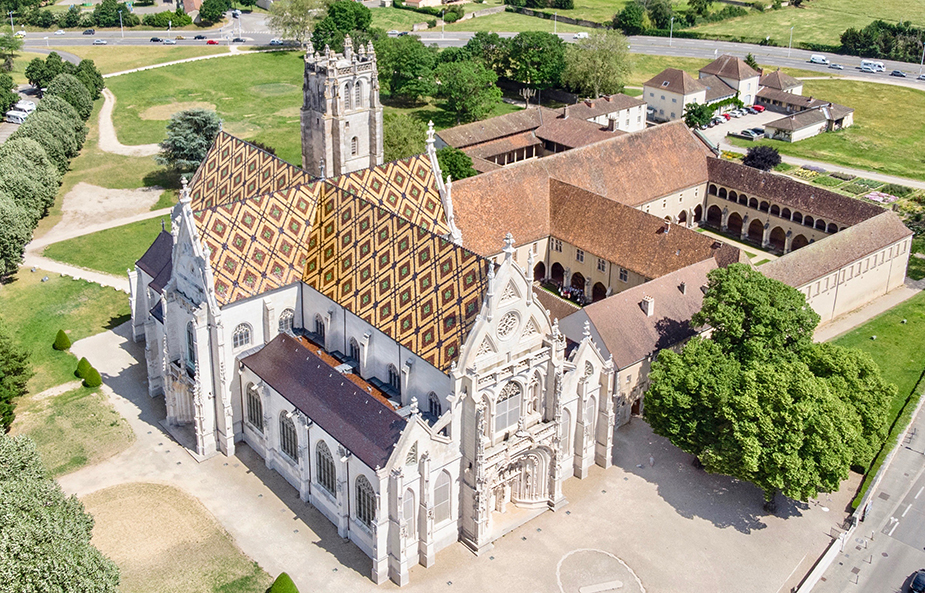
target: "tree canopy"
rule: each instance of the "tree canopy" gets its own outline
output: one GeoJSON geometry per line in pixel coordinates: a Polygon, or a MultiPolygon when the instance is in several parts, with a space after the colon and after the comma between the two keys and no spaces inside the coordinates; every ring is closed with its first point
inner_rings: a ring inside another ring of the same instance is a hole
{"type": "Polygon", "coordinates": [[[221,128],[221,121],[214,111],[198,108],[175,113],[166,127],[168,137],[160,143],[161,151],[155,158],[158,163],[171,168],[181,173],[191,173],[197,169],[207,154],[221,128]]]}
{"type": "Polygon", "coordinates": [[[710,122],[713,116],[715,110],[715,106],[703,103],[688,103],[684,108],[684,120],[686,125],[691,128],[697,128],[710,122]]]}
{"type": "Polygon", "coordinates": [[[532,88],[545,89],[559,84],[563,72],[565,68],[565,44],[559,37],[550,33],[536,31],[520,32],[509,42],[508,61],[511,78],[532,88]]]}
{"type": "Polygon", "coordinates": [[[445,108],[456,115],[457,124],[482,119],[491,113],[494,108],[501,103],[502,91],[496,84],[498,75],[477,61],[459,61],[441,64],[436,70],[437,86],[437,96],[445,100],[445,108]]]}
{"type": "Polygon", "coordinates": [[[214,23],[221,21],[225,14],[231,7],[231,2],[228,0],[204,0],[199,11],[200,18],[204,21],[214,23]]]}
{"type": "Polygon", "coordinates": [[[613,21],[614,28],[622,30],[625,35],[636,35],[643,34],[649,27],[649,20],[645,8],[637,2],[628,2],[621,11],[621,12],[615,15],[613,21]]]}
{"type": "Polygon", "coordinates": [[[776,492],[804,501],[822,491],[833,492],[848,475],[851,465],[868,465],[885,438],[887,409],[896,389],[883,380],[877,367],[866,353],[827,344],[813,344],[812,335],[819,318],[798,290],[766,277],[743,263],[711,271],[702,310],[692,318],[692,325],[713,327],[711,339],[695,337],[679,352],[662,349],[649,374],[650,387],[646,394],[644,413],[654,432],[670,439],[673,444],[697,457],[706,470],[753,482],[764,491],[766,501],[772,501],[776,492]]]}
{"type": "Polygon", "coordinates": [[[448,176],[455,180],[462,179],[476,175],[477,173],[473,167],[471,158],[465,153],[460,150],[450,146],[446,146],[436,151],[439,165],[444,176],[448,176]]]}
{"type": "Polygon", "coordinates": [[[24,251],[24,247],[31,237],[32,227],[32,217],[4,193],[0,193],[0,229],[4,229],[0,234],[0,279],[16,272],[21,261],[24,251]]]}
{"type": "Polygon", "coordinates": [[[374,41],[380,85],[381,90],[389,95],[392,99],[405,103],[416,103],[423,97],[434,95],[434,68],[436,64],[436,49],[427,47],[415,36],[408,35],[395,38],[384,37],[374,41]]]}
{"type": "Polygon", "coordinates": [[[325,0],[277,0],[271,4],[267,21],[269,28],[281,38],[295,40],[302,46],[306,45],[312,34],[315,24],[323,15],[321,14],[326,4],[325,0]]]}
{"type": "MultiPolygon", "coordinates": [[[[479,31],[469,40],[464,48],[470,57],[480,61],[488,68],[495,72],[500,76],[506,73],[510,40],[501,37],[496,33],[479,31]]],[[[447,48],[445,52],[453,48],[447,48]]]]}
{"type": "Polygon", "coordinates": [[[96,593],[116,592],[119,582],[119,568],[91,544],[93,520],[76,496],[65,496],[60,486],[48,476],[31,439],[24,436],[12,437],[0,434],[0,532],[3,536],[0,540],[0,579],[10,591],[81,591],[96,593]]]}
{"type": "Polygon", "coordinates": [[[26,386],[33,373],[29,360],[28,353],[15,344],[10,334],[0,319],[0,427],[4,432],[8,432],[15,417],[14,410],[14,400],[26,394],[27,390],[26,386]]]}
{"type": "Polygon", "coordinates": [[[383,118],[384,154],[384,160],[388,162],[423,153],[425,149],[425,142],[427,131],[425,124],[420,120],[403,113],[385,113],[383,118]]]}
{"type": "Polygon", "coordinates": [[[631,71],[628,40],[621,33],[611,30],[596,30],[586,38],[568,46],[565,56],[565,67],[562,81],[573,88],[597,98],[603,94],[608,95],[622,91],[624,84],[631,71]]]}
{"type": "Polygon", "coordinates": [[[781,158],[778,152],[775,148],[769,146],[759,145],[760,146],[749,147],[743,160],[743,164],[755,168],[765,171],[769,171],[781,163],[781,158]]]}
{"type": "Polygon", "coordinates": [[[93,104],[90,93],[86,86],[75,76],[65,73],[57,75],[50,83],[47,88],[46,95],[53,96],[57,96],[63,99],[73,107],[77,112],[81,119],[85,120],[89,118],[93,108],[93,104]]]}

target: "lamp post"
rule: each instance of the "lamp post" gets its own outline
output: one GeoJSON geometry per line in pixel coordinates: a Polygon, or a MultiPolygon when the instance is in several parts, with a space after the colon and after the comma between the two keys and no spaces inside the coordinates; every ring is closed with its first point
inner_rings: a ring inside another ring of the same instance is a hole
{"type": "Polygon", "coordinates": [[[11,32],[15,32],[13,18],[13,11],[9,11],[9,15],[11,24],[11,32]]]}
{"type": "Polygon", "coordinates": [[[790,40],[788,44],[788,58],[791,56],[792,42],[794,25],[790,29],[790,40]]]}
{"type": "Polygon", "coordinates": [[[554,12],[554,34],[557,34],[557,12],[554,12]]]}
{"type": "Polygon", "coordinates": [[[118,10],[120,23],[121,37],[124,38],[124,30],[122,18],[122,9],[118,10]]]}
{"type": "Polygon", "coordinates": [[[674,16],[672,16],[670,22],[670,29],[669,46],[672,46],[673,38],[673,26],[674,16]]]}
{"type": "Polygon", "coordinates": [[[170,35],[172,25],[172,21],[169,20],[168,23],[168,37],[169,39],[170,35]]]}

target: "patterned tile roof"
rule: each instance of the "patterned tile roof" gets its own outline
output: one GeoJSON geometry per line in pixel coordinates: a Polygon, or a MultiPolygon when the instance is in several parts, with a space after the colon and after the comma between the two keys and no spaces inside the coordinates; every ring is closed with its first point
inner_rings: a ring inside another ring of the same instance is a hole
{"type": "Polygon", "coordinates": [[[194,211],[221,205],[246,198],[268,193],[310,181],[311,177],[306,172],[251,144],[221,131],[209,152],[190,183],[191,206],[194,211]]]}

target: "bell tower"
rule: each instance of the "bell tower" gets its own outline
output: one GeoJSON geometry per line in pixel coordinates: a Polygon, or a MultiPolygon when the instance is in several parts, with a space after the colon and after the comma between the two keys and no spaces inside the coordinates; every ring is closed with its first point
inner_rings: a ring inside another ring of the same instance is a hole
{"type": "Polygon", "coordinates": [[[302,168],[315,177],[334,177],[383,163],[383,132],[382,107],[380,102],[375,51],[372,42],[355,50],[349,36],[344,40],[344,54],[333,53],[327,45],[323,54],[318,54],[310,42],[306,52],[303,90],[304,101],[301,112],[302,168]]]}

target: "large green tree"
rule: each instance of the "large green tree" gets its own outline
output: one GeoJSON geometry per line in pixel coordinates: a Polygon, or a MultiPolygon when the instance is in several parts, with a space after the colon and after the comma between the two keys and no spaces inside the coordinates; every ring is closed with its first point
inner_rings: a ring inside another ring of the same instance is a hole
{"type": "Polygon", "coordinates": [[[0,60],[3,60],[4,70],[7,71],[11,70],[5,66],[12,66],[13,59],[16,53],[21,50],[23,43],[23,39],[12,32],[8,32],[0,35],[0,60]]]}
{"type": "Polygon", "coordinates": [[[425,149],[425,142],[427,131],[425,124],[420,120],[403,113],[386,113],[383,118],[384,154],[385,161],[392,161],[423,153],[425,149]]]}
{"type": "Polygon", "coordinates": [[[466,44],[465,48],[471,58],[481,61],[486,67],[494,71],[501,77],[506,73],[510,46],[510,40],[501,37],[496,33],[480,31],[476,33],[466,44]]]}
{"type": "Polygon", "coordinates": [[[19,96],[12,90],[14,86],[12,77],[8,74],[2,73],[0,76],[0,113],[4,113],[10,109],[19,99],[19,96]]]}
{"type": "Polygon", "coordinates": [[[14,401],[27,393],[26,385],[33,373],[27,352],[16,345],[7,329],[0,319],[0,428],[8,433],[15,417],[14,410],[15,405],[14,401]]]}
{"type": "Polygon", "coordinates": [[[297,41],[301,46],[305,46],[311,37],[315,25],[323,15],[326,4],[325,0],[276,0],[270,7],[268,21],[269,28],[280,38],[297,41]]]}
{"type": "Polygon", "coordinates": [[[696,128],[708,124],[711,120],[715,111],[715,107],[705,103],[688,103],[684,108],[684,120],[686,125],[691,128],[696,128]]]}
{"type": "Polygon", "coordinates": [[[27,213],[9,197],[5,193],[0,193],[0,235],[0,279],[16,272],[23,256],[25,244],[29,241],[32,232],[31,215],[27,213]]]}
{"type": "Polygon", "coordinates": [[[81,591],[91,593],[116,592],[119,582],[119,568],[91,544],[93,519],[76,496],[66,496],[57,482],[50,478],[42,464],[33,442],[28,437],[0,435],[0,534],[0,580],[5,590],[47,592],[81,591]]]}
{"type": "Polygon", "coordinates": [[[72,126],[74,133],[79,145],[82,146],[88,132],[87,126],[75,108],[63,98],[58,95],[46,94],[40,102],[36,109],[35,113],[51,112],[56,114],[72,126]]]}
{"type": "Polygon", "coordinates": [[[75,76],[71,74],[63,73],[56,76],[50,83],[47,88],[46,95],[51,96],[58,96],[73,106],[81,118],[85,121],[89,118],[93,108],[93,104],[90,92],[84,84],[75,76]]]}
{"type": "Polygon", "coordinates": [[[50,159],[42,146],[34,139],[22,137],[20,138],[11,138],[0,146],[0,169],[4,167],[3,162],[9,158],[26,158],[29,165],[23,167],[24,173],[31,178],[39,181],[42,187],[41,194],[46,198],[42,208],[42,214],[54,204],[57,191],[61,181],[61,173],[50,159]]]}
{"type": "Polygon", "coordinates": [[[621,11],[613,17],[614,28],[621,30],[627,35],[638,35],[643,34],[650,24],[647,13],[644,7],[637,2],[628,2],[621,11]]]}
{"type": "Polygon", "coordinates": [[[214,111],[198,108],[179,112],[173,115],[167,126],[167,138],[160,143],[161,151],[156,158],[158,163],[169,167],[181,173],[191,173],[197,169],[211,147],[214,140],[221,128],[221,121],[214,111]]]}
{"type": "Polygon", "coordinates": [[[230,0],[204,0],[200,8],[199,14],[201,19],[204,21],[212,23],[216,23],[222,20],[224,13],[230,9],[230,0]]]}
{"type": "Polygon", "coordinates": [[[444,176],[450,176],[453,180],[464,179],[478,174],[473,167],[471,158],[465,153],[458,149],[450,146],[446,146],[436,151],[439,165],[444,176]]]}
{"type": "Polygon", "coordinates": [[[78,65],[74,76],[83,83],[89,92],[92,100],[98,99],[105,84],[101,73],[92,59],[83,59],[78,65]]]}
{"type": "Polygon", "coordinates": [[[456,115],[457,124],[483,119],[501,102],[502,93],[497,84],[497,74],[476,61],[462,61],[441,64],[436,71],[438,97],[445,99],[445,108],[456,115]]]}
{"type": "Polygon", "coordinates": [[[395,38],[382,38],[374,41],[377,58],[377,64],[381,89],[389,94],[390,98],[402,103],[415,103],[434,93],[434,69],[436,62],[436,49],[427,47],[415,36],[408,35],[395,38]]]}
{"type": "Polygon", "coordinates": [[[654,432],[670,439],[676,446],[696,457],[707,471],[725,474],[757,484],[770,504],[776,492],[804,501],[822,492],[834,491],[847,476],[852,465],[868,465],[885,438],[887,409],[896,389],[883,380],[874,362],[864,353],[827,344],[813,344],[812,335],[819,318],[796,289],[767,278],[743,263],[711,271],[702,309],[692,320],[692,325],[713,327],[712,338],[693,338],[679,353],[663,349],[651,369],[644,413],[654,432]]]}
{"type": "Polygon", "coordinates": [[[568,46],[565,56],[565,69],[562,77],[564,82],[573,88],[597,98],[604,94],[613,94],[621,91],[631,71],[631,60],[629,54],[629,45],[625,36],[613,30],[596,30],[586,38],[568,46]]]}
{"type": "Polygon", "coordinates": [[[535,31],[518,33],[510,42],[508,55],[510,75],[512,79],[522,83],[531,88],[543,89],[558,85],[565,67],[565,44],[559,37],[550,33],[535,31]]]}
{"type": "Polygon", "coordinates": [[[688,6],[697,14],[701,16],[706,16],[709,12],[712,5],[713,0],[688,0],[688,6]]]}

